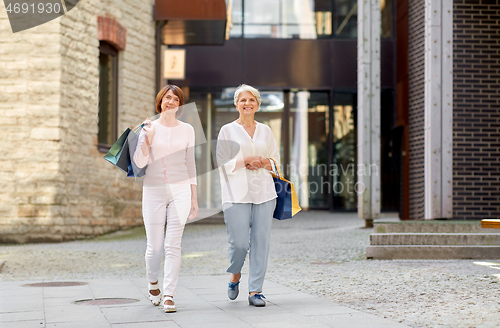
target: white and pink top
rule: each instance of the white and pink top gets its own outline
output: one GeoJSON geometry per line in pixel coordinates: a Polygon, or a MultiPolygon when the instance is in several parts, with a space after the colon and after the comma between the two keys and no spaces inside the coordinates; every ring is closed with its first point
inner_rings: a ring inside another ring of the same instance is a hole
{"type": "Polygon", "coordinates": [[[149,155],[145,157],[142,151],[142,147],[145,141],[146,133],[145,129],[141,131],[133,158],[134,163],[138,168],[142,168],[147,165],[144,181],[144,186],[151,185],[166,184],[197,184],[195,160],[195,133],[194,129],[190,124],[179,121],[178,126],[166,127],[154,120],[152,123],[155,129],[155,134],[151,143],[149,155]]]}

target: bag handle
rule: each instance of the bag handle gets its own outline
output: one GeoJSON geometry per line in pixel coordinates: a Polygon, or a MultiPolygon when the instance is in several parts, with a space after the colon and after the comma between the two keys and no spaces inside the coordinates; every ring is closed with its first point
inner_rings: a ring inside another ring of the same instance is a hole
{"type": "Polygon", "coordinates": [[[276,162],[273,158],[269,158],[272,162],[274,165],[275,171],[278,173],[274,175],[276,175],[280,178],[282,178],[283,177],[279,169],[276,164],[276,162]]]}

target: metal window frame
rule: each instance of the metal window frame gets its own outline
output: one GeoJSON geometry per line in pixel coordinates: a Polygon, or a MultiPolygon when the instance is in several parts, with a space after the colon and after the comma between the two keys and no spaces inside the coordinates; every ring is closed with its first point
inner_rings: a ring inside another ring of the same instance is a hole
{"type": "MultiPolygon", "coordinates": [[[[108,55],[113,57],[112,65],[113,65],[113,96],[112,119],[112,137],[113,143],[117,140],[118,120],[118,50],[114,46],[109,43],[104,41],[100,41],[99,52],[99,56],[102,54],[108,55]]],[[[97,148],[99,152],[108,152],[112,145],[113,144],[104,144],[97,142],[97,148]]],[[[99,92],[99,102],[101,96],[99,92]]],[[[99,127],[99,121],[98,124],[99,127]]]]}

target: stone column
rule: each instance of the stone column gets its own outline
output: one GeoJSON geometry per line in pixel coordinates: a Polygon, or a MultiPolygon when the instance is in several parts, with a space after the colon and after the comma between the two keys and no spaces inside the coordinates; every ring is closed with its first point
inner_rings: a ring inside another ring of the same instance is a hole
{"type": "Polygon", "coordinates": [[[358,170],[358,185],[364,186],[364,189],[358,188],[358,217],[367,221],[367,226],[370,226],[374,219],[380,217],[380,196],[381,192],[380,183],[380,116],[380,87],[381,83],[380,70],[380,40],[381,18],[379,0],[360,0],[358,4],[358,120],[358,170]]]}
{"type": "Polygon", "coordinates": [[[448,0],[434,0],[425,2],[425,134],[424,164],[425,180],[425,219],[446,218],[453,218],[452,177],[452,151],[453,135],[452,112],[453,106],[452,102],[453,82],[453,2],[448,0]]]}

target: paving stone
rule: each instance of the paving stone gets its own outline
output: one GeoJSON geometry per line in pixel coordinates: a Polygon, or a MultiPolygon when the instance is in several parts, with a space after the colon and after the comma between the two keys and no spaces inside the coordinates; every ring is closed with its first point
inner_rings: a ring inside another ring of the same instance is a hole
{"type": "MultiPolygon", "coordinates": [[[[147,284],[144,261],[145,243],[141,233],[133,230],[130,238],[108,236],[92,240],[53,244],[31,244],[0,247],[0,257],[8,261],[0,276],[0,312],[34,312],[54,309],[68,307],[68,294],[54,290],[51,298],[42,299],[42,292],[50,289],[19,287],[23,283],[60,280],[89,281],[89,290],[95,287],[101,297],[121,296],[137,298],[139,302],[127,305],[129,309],[151,308],[157,317],[171,319],[164,321],[166,327],[194,327],[187,324],[194,316],[214,319],[206,325],[218,325],[221,313],[240,321],[229,320],[232,324],[250,325],[252,317],[265,318],[269,316],[293,318],[297,321],[281,321],[289,327],[373,327],[369,324],[392,326],[459,328],[480,327],[497,327],[500,320],[500,259],[477,260],[366,260],[365,251],[374,229],[364,229],[364,221],[357,218],[355,213],[343,214],[311,211],[302,213],[290,220],[273,222],[269,263],[263,293],[270,302],[263,310],[249,306],[246,297],[248,290],[248,260],[243,268],[239,297],[235,302],[227,299],[228,265],[226,228],[221,224],[187,225],[183,236],[181,273],[176,298],[178,312],[168,317],[159,307],[153,307],[147,298],[147,284]],[[16,298],[21,291],[31,295],[27,304],[24,298],[16,298]],[[5,302],[4,291],[12,298],[10,302],[5,302]],[[300,298],[307,301],[307,305],[300,306],[300,298]],[[185,321],[182,326],[175,318],[185,321]],[[128,266],[115,266],[127,262],[128,266]]],[[[114,316],[122,306],[97,307],[114,316]]],[[[263,320],[256,320],[254,327],[281,327],[263,320]]],[[[113,326],[124,327],[138,323],[124,322],[113,326]]],[[[155,322],[147,322],[144,327],[155,326],[155,322]]]]}

